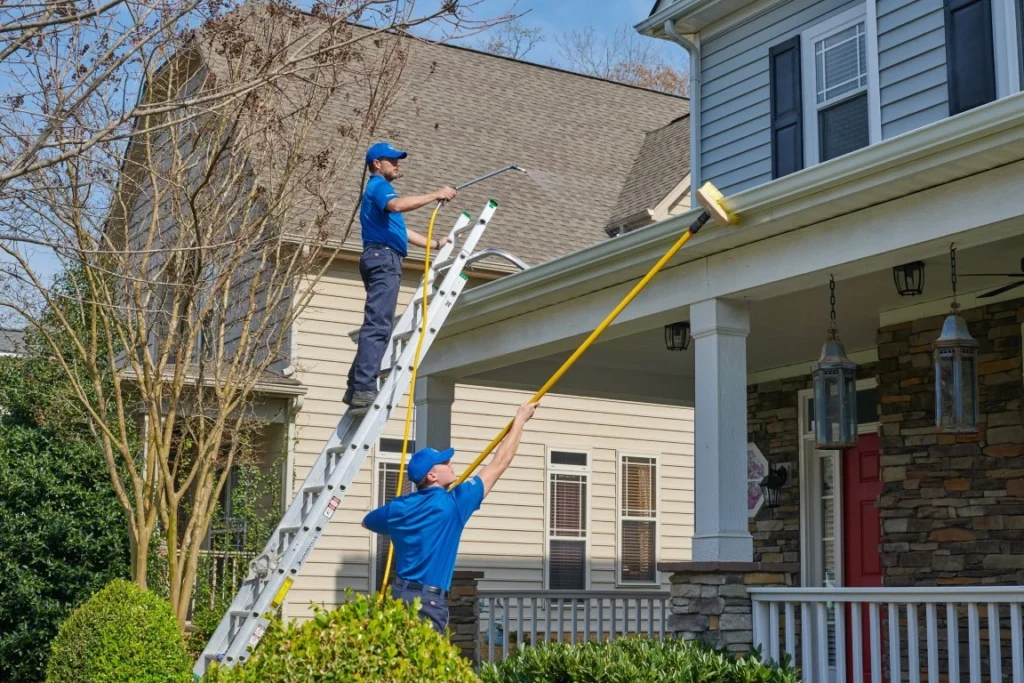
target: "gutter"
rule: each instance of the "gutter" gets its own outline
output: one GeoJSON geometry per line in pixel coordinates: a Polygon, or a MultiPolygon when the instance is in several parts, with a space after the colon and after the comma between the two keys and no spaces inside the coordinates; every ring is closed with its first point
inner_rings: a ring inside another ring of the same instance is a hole
{"type": "Polygon", "coordinates": [[[666,19],[663,26],[668,39],[687,50],[690,58],[690,84],[689,101],[690,133],[690,151],[691,201],[696,195],[701,183],[701,83],[700,70],[701,62],[699,37],[695,35],[692,40],[678,33],[675,28],[673,19],[666,19]]]}
{"type": "Polygon", "coordinates": [[[668,4],[665,8],[648,17],[634,26],[635,30],[641,33],[649,33],[662,26],[667,22],[674,22],[683,15],[702,9],[707,6],[715,4],[718,0],[697,0],[690,2],[683,0],[679,0],[668,4]]]}
{"type": "MultiPolygon", "coordinates": [[[[913,162],[942,154],[961,154],[960,147],[1024,126],[1024,93],[1020,93],[908,132],[854,152],[737,193],[725,199],[733,212],[753,218],[759,212],[774,220],[786,215],[808,201],[817,204],[828,201],[827,192],[853,185],[851,192],[864,192],[863,179],[903,166],[912,174],[920,165],[913,162]]],[[[647,264],[652,250],[663,251],[701,212],[696,208],[611,240],[606,240],[496,281],[469,290],[461,298],[448,323],[449,329],[473,317],[479,306],[498,305],[503,308],[566,286],[569,275],[584,281],[593,277],[592,273],[627,268],[630,261],[647,264]]],[[[763,239],[769,235],[747,235],[749,240],[763,239]]],[[[700,244],[717,238],[710,236],[695,243],[700,244]]],[[[707,249],[701,249],[698,255],[707,256],[707,249]]],[[[895,187],[891,178],[883,184],[895,187]]]]}

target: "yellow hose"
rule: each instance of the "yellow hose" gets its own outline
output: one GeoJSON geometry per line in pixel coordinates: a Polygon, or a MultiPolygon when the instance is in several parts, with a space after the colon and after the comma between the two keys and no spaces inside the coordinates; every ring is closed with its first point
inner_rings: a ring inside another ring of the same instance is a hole
{"type": "MultiPolygon", "coordinates": [[[[577,349],[562,365],[530,400],[531,403],[539,402],[615,319],[622,311],[649,283],[664,266],[686,243],[696,231],[687,230],[625,297],[577,349]]],[[[481,463],[505,437],[509,433],[514,421],[510,421],[456,481],[454,485],[463,483],[481,463]]]]}
{"type": "MultiPolygon", "coordinates": [[[[425,337],[427,314],[427,306],[430,283],[428,278],[430,270],[430,247],[432,240],[432,233],[436,217],[443,203],[439,201],[432,213],[428,226],[426,239],[423,282],[421,325],[420,332],[415,352],[410,387],[410,392],[407,406],[402,449],[396,494],[397,498],[402,492],[406,460],[413,413],[415,386],[422,347],[425,337]]],[[[389,539],[389,550],[382,583],[382,591],[388,584],[394,549],[393,543],[389,539]]]]}

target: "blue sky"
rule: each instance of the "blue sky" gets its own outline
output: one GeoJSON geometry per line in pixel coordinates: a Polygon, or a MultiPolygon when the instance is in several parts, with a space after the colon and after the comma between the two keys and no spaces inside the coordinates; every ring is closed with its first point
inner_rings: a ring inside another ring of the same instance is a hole
{"type": "MultiPolygon", "coordinates": [[[[474,8],[475,17],[498,16],[513,7],[516,14],[525,14],[520,20],[524,26],[541,28],[548,40],[532,49],[526,60],[546,64],[557,57],[557,48],[553,38],[557,34],[592,26],[598,34],[610,38],[618,28],[631,27],[648,16],[655,0],[480,0],[474,8]]],[[[648,39],[658,46],[659,51],[668,63],[678,63],[686,57],[681,47],[662,40],[648,39]]],[[[486,41],[486,36],[466,41],[471,45],[486,41]]],[[[417,5],[417,11],[423,11],[427,5],[417,5]]]]}

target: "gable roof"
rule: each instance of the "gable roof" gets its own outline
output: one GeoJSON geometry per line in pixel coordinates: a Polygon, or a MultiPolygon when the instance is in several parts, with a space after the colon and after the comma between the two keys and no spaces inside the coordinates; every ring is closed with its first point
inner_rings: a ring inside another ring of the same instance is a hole
{"type": "Polygon", "coordinates": [[[620,192],[617,202],[607,222],[607,228],[634,221],[637,214],[652,210],[668,196],[689,173],[689,115],[687,114],[659,129],[647,134],[620,192]]]}
{"type": "MultiPolygon", "coordinates": [[[[657,130],[689,111],[688,99],[449,45],[391,37],[408,43],[408,59],[402,75],[401,93],[379,124],[377,139],[387,139],[410,153],[402,165],[403,177],[394,184],[401,194],[429,193],[444,184],[455,185],[511,163],[531,171],[530,176],[509,172],[464,190],[439,215],[435,231],[446,234],[462,209],[476,217],[490,198],[500,205],[481,246],[504,248],[532,265],[569,253],[607,238],[603,230],[648,132],[657,130]]],[[[338,182],[335,234],[339,233],[361,194],[362,163],[355,163],[338,182]]],[[[321,135],[335,137],[338,124],[345,121],[356,104],[349,96],[332,98],[323,115],[321,135]]],[[[405,215],[410,228],[425,233],[429,217],[429,207],[405,215]]],[[[346,242],[347,249],[362,250],[357,220],[346,242]]],[[[214,71],[222,62],[212,55],[208,64],[214,71]]],[[[508,270],[499,263],[494,270],[508,270]]]]}

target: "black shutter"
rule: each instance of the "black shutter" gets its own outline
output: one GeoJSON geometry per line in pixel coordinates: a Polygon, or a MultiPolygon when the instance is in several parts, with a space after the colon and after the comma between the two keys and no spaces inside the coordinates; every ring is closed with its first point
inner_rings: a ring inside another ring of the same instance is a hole
{"type": "Polygon", "coordinates": [[[948,87],[950,115],[954,115],[996,100],[996,85],[991,0],[944,0],[948,87]]]}
{"type": "Polygon", "coordinates": [[[772,177],[778,178],[803,168],[803,143],[801,83],[800,36],[795,37],[769,49],[772,162],[772,177]]]}

